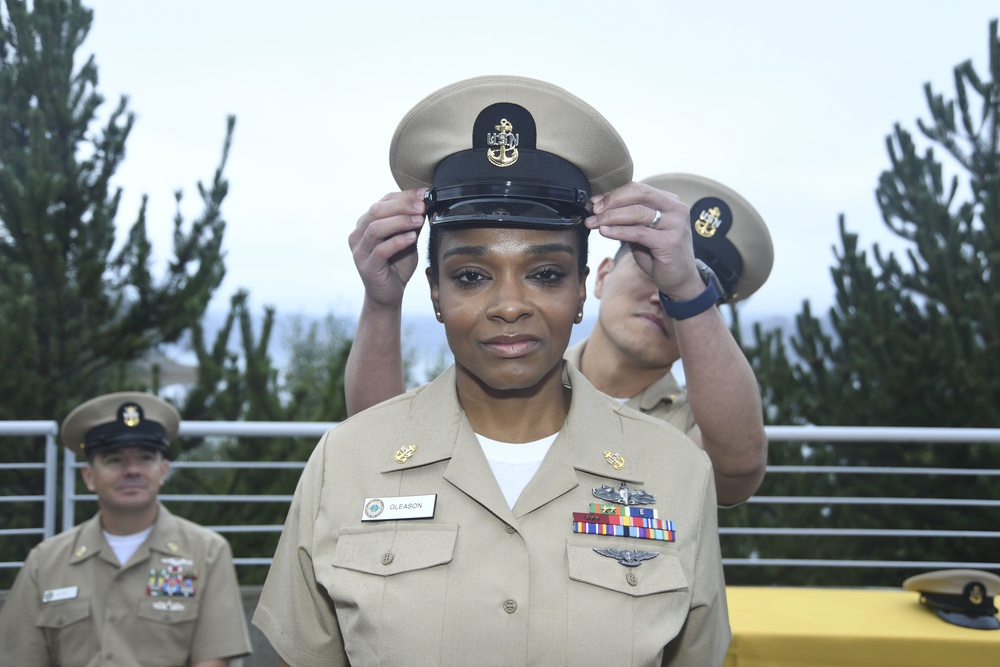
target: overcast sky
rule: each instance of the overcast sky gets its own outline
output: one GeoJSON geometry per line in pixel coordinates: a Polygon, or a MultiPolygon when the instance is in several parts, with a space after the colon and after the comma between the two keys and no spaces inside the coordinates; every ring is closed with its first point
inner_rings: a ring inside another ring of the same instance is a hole
{"type": "MultiPolygon", "coordinates": [[[[645,1],[369,2],[222,0],[175,0],[157,3],[83,0],[95,13],[92,31],[80,52],[96,56],[106,113],[122,93],[138,117],[116,183],[125,190],[118,222],[123,231],[134,221],[142,194],[150,195],[148,227],[161,262],[170,250],[175,189],[185,191],[183,211],[189,219],[201,210],[195,182],[210,181],[221,152],[227,113],[238,118],[227,174],[232,186],[224,207],[228,274],[212,308],[224,310],[236,289],[249,289],[254,310],[272,304],[281,313],[356,315],[363,292],[347,246],[347,235],[370,204],[396,187],[387,164],[389,141],[401,116],[427,94],[454,81],[484,74],[513,74],[548,80],[585,99],[614,124],[631,150],[637,180],[661,172],[693,172],[717,179],[742,193],[767,220],[775,246],[775,265],[768,283],[742,308],[751,315],[796,314],[805,298],[824,311],[834,298],[830,275],[840,213],[865,246],[898,247],[885,230],[873,196],[878,177],[888,164],[884,139],[897,121],[916,134],[916,118],[927,118],[924,82],[953,98],[953,67],[970,57],[985,78],[989,20],[1000,14],[996,0],[926,1],[645,1]]],[[[431,312],[422,264],[403,306],[408,314],[431,312]]],[[[603,239],[592,243],[592,266],[614,247],[603,239]]]]}

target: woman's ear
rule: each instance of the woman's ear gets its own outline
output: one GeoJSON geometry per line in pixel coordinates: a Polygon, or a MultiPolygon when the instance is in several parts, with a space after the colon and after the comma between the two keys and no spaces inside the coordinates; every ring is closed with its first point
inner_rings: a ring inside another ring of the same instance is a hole
{"type": "Polygon", "coordinates": [[[428,267],[425,271],[429,286],[432,304],[436,318],[439,322],[443,322],[443,318],[441,312],[439,297],[439,284],[431,268],[428,267]]]}

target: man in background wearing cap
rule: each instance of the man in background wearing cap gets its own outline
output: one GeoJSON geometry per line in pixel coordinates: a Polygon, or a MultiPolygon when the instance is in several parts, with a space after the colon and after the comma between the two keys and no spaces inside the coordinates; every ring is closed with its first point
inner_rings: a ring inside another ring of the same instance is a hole
{"type": "Polygon", "coordinates": [[[251,647],[229,545],[220,535],[171,514],[156,499],[171,467],[165,454],[179,427],[180,416],[171,405],[154,396],[136,392],[120,392],[91,399],[73,410],[63,423],[61,433],[65,447],[87,458],[80,472],[87,488],[97,496],[99,511],[93,518],[36,546],[29,555],[0,612],[0,663],[21,667],[31,665],[191,665],[199,667],[221,667],[230,664],[230,659],[249,654],[251,647]]]}
{"type": "MultiPolygon", "coordinates": [[[[589,339],[567,350],[567,356],[597,388],[643,412],[662,419],[683,431],[708,453],[713,463],[719,505],[732,507],[754,494],[764,477],[767,449],[759,388],[752,370],[715,304],[745,298],[766,281],[773,259],[770,237],[761,217],[741,196],[720,183],[696,176],[672,173],[625,185],[594,199],[595,224],[603,235],[624,241],[614,259],[605,259],[598,268],[594,294],[600,299],[599,318],[589,339]],[[675,294],[661,296],[652,280],[635,262],[649,260],[649,250],[615,235],[637,219],[649,223],[650,209],[657,211],[654,227],[670,240],[665,264],[675,272],[669,279],[680,287],[675,294]],[[671,373],[672,364],[683,357],[687,391],[682,390],[671,373]],[[712,271],[694,272],[689,262],[669,260],[689,256],[694,252],[712,271]]],[[[417,262],[416,239],[424,220],[423,191],[418,189],[386,196],[361,217],[349,240],[365,289],[365,299],[346,369],[347,408],[350,415],[404,391],[400,338],[402,294],[417,262]]]]}

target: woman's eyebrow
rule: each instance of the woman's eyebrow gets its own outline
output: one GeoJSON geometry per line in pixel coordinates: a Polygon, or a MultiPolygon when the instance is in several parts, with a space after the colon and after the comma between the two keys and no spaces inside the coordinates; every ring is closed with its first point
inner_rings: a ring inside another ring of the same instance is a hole
{"type": "Polygon", "coordinates": [[[559,243],[550,243],[531,246],[528,251],[533,254],[537,254],[562,253],[573,254],[573,247],[567,244],[559,243]]]}
{"type": "Polygon", "coordinates": [[[482,245],[473,246],[472,244],[468,246],[460,246],[445,251],[442,255],[442,259],[446,259],[452,256],[459,255],[465,255],[482,256],[487,254],[487,247],[482,245]]]}
{"type": "MultiPolygon", "coordinates": [[[[560,243],[550,243],[534,245],[528,247],[528,252],[534,255],[540,255],[554,253],[560,253],[573,254],[573,249],[571,245],[560,243]]],[[[482,256],[486,255],[488,251],[488,247],[483,245],[470,245],[456,247],[445,251],[442,255],[442,259],[446,259],[452,256],[461,255],[482,256]]]]}

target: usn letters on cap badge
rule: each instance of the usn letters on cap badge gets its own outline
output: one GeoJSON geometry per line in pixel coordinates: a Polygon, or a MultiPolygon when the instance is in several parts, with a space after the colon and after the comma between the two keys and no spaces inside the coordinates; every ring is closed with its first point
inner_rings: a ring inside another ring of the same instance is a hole
{"type": "Polygon", "coordinates": [[[122,406],[122,421],[124,425],[131,428],[138,426],[141,422],[141,413],[139,407],[134,404],[126,404],[122,406]]]}
{"type": "Polygon", "coordinates": [[[499,167],[505,167],[513,165],[518,159],[518,151],[519,135],[513,132],[513,126],[505,117],[494,128],[498,131],[487,134],[487,156],[490,163],[499,167]]]}
{"type": "Polygon", "coordinates": [[[715,235],[721,222],[721,210],[717,205],[700,212],[698,219],[694,224],[695,231],[703,237],[710,238],[715,235]]]}

